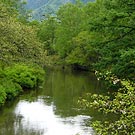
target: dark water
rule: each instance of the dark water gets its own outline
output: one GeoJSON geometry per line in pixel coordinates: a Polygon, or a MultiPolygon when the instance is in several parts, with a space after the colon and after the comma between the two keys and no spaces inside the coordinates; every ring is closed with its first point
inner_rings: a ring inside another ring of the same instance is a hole
{"type": "Polygon", "coordinates": [[[93,127],[87,126],[91,120],[93,116],[98,118],[102,116],[96,112],[94,112],[91,110],[80,110],[76,103],[79,97],[83,96],[87,92],[96,93],[100,91],[100,83],[96,79],[94,75],[90,73],[86,72],[76,72],[58,71],[54,71],[48,70],[46,74],[46,81],[43,88],[39,90],[35,90],[28,92],[21,96],[13,102],[7,104],[0,112],[0,135],[94,135],[93,127]]]}

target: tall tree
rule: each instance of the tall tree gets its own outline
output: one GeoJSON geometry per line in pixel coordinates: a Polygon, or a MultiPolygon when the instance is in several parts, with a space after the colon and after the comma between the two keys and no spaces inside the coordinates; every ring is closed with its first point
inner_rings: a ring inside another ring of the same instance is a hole
{"type": "Polygon", "coordinates": [[[58,25],[58,26],[56,30],[56,43],[55,47],[58,52],[59,55],[64,58],[69,54],[74,46],[73,47],[71,41],[73,37],[77,36],[77,34],[81,31],[82,27],[83,19],[84,19],[83,12],[82,8],[80,6],[82,5],[78,4],[67,4],[63,6],[58,10],[57,16],[59,24],[58,25]]]}
{"type": "Polygon", "coordinates": [[[56,18],[49,15],[46,19],[39,24],[38,36],[40,39],[44,44],[44,49],[48,51],[48,55],[54,54],[54,50],[55,38],[55,31],[57,26],[57,22],[56,18]]]}

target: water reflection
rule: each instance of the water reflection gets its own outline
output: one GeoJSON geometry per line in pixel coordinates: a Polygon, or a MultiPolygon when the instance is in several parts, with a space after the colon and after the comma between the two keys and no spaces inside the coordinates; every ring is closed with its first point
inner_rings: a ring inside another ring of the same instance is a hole
{"type": "Polygon", "coordinates": [[[91,116],[101,117],[101,115],[94,111],[88,110],[80,110],[76,103],[79,97],[86,93],[90,92],[91,93],[95,93],[100,92],[100,84],[96,79],[94,75],[86,72],[82,73],[75,72],[75,73],[70,72],[52,71],[48,71],[46,74],[46,81],[44,86],[42,90],[37,90],[28,92],[22,96],[17,100],[13,102],[13,104],[8,106],[4,108],[2,112],[0,112],[1,116],[0,117],[0,135],[77,135],[75,134],[84,135],[92,135],[93,131],[91,127],[87,127],[87,121],[90,120],[91,122],[91,116]]]}
{"type": "MultiPolygon", "coordinates": [[[[14,122],[15,126],[15,135],[18,135],[19,132],[23,130],[24,132],[28,131],[32,133],[36,133],[38,135],[76,135],[77,133],[81,135],[92,135],[93,131],[91,127],[86,127],[86,124],[85,126],[84,122],[86,119],[90,119],[90,117],[88,116],[79,115],[75,117],[70,117],[62,118],[59,116],[55,115],[53,109],[54,111],[55,105],[54,107],[53,102],[49,107],[46,103],[45,105],[43,98],[39,98],[36,102],[20,101],[17,106],[15,110],[15,113],[19,120],[14,122]]],[[[23,133],[21,133],[21,135],[25,134],[23,133]]]]}
{"type": "Polygon", "coordinates": [[[64,117],[75,116],[79,114],[82,114],[82,112],[78,112],[78,107],[76,104],[77,101],[79,97],[81,97],[86,93],[95,93],[100,92],[100,86],[101,88],[99,81],[98,82],[94,74],[86,72],[78,72],[54,71],[56,72],[49,71],[51,72],[51,76],[49,72],[49,74],[47,77],[47,79],[45,85],[45,89],[43,92],[47,95],[53,98],[53,102],[56,107],[55,112],[56,115],[61,115],[61,117],[64,117]]]}

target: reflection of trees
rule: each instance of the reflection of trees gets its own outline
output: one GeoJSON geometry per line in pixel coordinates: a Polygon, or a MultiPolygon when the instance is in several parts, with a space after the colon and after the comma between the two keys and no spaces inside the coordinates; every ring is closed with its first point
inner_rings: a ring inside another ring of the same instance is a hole
{"type": "Polygon", "coordinates": [[[36,129],[29,128],[25,127],[24,126],[22,120],[23,122],[23,117],[21,115],[15,116],[15,114],[13,114],[9,116],[5,121],[5,122],[0,124],[0,135],[42,135],[44,134],[44,130],[39,129],[41,130],[39,131],[36,129]]]}
{"type": "Polygon", "coordinates": [[[0,135],[14,135],[14,127],[13,122],[14,124],[15,114],[14,115],[13,111],[15,108],[17,104],[18,100],[17,98],[15,101],[11,102],[12,101],[8,102],[7,103],[1,111],[0,114],[1,114],[0,117],[0,135]]]}
{"type": "Polygon", "coordinates": [[[1,123],[0,124],[0,135],[14,135],[14,124],[13,126],[14,120],[14,115],[13,117],[12,113],[10,117],[9,115],[7,119],[4,118],[3,120],[6,120],[1,123]]]}
{"type": "Polygon", "coordinates": [[[46,132],[45,131],[44,129],[39,129],[35,127],[32,127],[28,121],[26,126],[22,115],[19,114],[17,115],[16,116],[14,124],[14,128],[15,132],[14,131],[15,134],[13,135],[42,135],[46,132]]]}
{"type": "Polygon", "coordinates": [[[70,116],[74,116],[78,114],[78,107],[76,103],[79,97],[83,95],[84,93],[91,92],[93,93],[96,89],[100,89],[97,87],[97,83],[98,83],[94,75],[89,76],[85,73],[69,73],[58,71],[52,71],[46,83],[45,90],[47,87],[47,91],[45,91],[53,97],[54,107],[55,105],[54,110],[57,115],[61,115],[63,117],[70,116]],[[48,91],[51,91],[51,93],[48,93],[48,91]]]}

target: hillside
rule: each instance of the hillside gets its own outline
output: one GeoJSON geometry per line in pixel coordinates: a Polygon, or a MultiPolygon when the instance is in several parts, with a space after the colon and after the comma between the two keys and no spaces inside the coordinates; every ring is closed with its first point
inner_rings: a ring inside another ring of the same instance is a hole
{"type": "MultiPolygon", "coordinates": [[[[54,14],[60,6],[69,2],[75,3],[74,2],[77,0],[27,0],[27,5],[26,3],[25,8],[28,10],[32,10],[32,19],[35,19],[42,20],[46,14],[54,14]]],[[[95,0],[80,0],[84,3],[90,2],[95,0]]]]}

